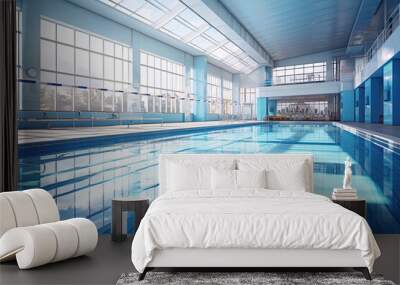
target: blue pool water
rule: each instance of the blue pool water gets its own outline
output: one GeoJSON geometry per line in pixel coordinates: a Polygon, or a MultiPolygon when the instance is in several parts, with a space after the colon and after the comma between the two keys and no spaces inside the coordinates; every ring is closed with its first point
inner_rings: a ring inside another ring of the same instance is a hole
{"type": "Polygon", "coordinates": [[[111,139],[90,145],[66,144],[56,147],[45,146],[33,149],[28,147],[22,148],[20,155],[20,189],[40,187],[50,192],[56,200],[62,218],[87,217],[95,222],[100,232],[110,232],[112,198],[129,196],[140,197],[147,197],[151,200],[157,197],[158,179],[158,157],[160,153],[281,153],[306,152],[314,154],[314,178],[315,192],[329,197],[333,188],[341,185],[344,171],[343,162],[349,155],[353,161],[353,187],[358,189],[359,196],[367,200],[367,219],[375,233],[400,233],[400,150],[393,146],[360,137],[330,124],[299,124],[275,123],[220,130],[209,131],[171,136],[161,135],[151,137],[144,140],[133,140],[122,142],[116,142],[111,139]]]}

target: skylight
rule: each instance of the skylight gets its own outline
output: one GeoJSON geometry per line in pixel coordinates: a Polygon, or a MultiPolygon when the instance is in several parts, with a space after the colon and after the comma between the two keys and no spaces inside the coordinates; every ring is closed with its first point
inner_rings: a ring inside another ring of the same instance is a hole
{"type": "Polygon", "coordinates": [[[183,38],[189,34],[193,32],[193,30],[184,25],[180,24],[177,20],[174,19],[170,21],[160,29],[163,31],[164,29],[167,31],[175,35],[176,35],[176,37],[180,39],[183,38]]]}
{"type": "Polygon", "coordinates": [[[249,56],[235,44],[182,3],[178,0],[98,0],[126,14],[185,43],[230,66],[239,72],[248,73],[258,67],[258,63],[249,56]]]}
{"type": "Polygon", "coordinates": [[[190,44],[196,48],[197,48],[203,51],[206,51],[214,46],[214,44],[208,40],[201,36],[197,37],[190,42],[190,44]]]}

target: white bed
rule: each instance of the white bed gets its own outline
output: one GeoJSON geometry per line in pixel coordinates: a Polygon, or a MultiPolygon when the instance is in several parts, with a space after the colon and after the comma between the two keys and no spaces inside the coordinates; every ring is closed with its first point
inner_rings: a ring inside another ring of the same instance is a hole
{"type": "Polygon", "coordinates": [[[251,155],[203,154],[172,154],[160,156],[159,174],[160,182],[160,195],[152,204],[141,223],[135,236],[132,246],[132,261],[137,270],[142,273],[141,279],[149,269],[157,267],[253,267],[352,267],[361,269],[367,279],[372,270],[374,261],[381,254],[368,224],[362,217],[335,204],[325,197],[313,193],[313,160],[310,154],[255,154],[251,155]],[[235,186],[229,184],[229,175],[235,175],[235,186]],[[265,177],[266,183],[265,187],[260,186],[261,178],[265,177]]]}

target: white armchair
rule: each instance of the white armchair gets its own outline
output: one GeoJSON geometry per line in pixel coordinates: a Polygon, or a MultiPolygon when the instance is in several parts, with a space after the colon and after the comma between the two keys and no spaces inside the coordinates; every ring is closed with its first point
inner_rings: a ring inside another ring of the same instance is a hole
{"type": "Polygon", "coordinates": [[[76,218],[60,221],[58,209],[52,197],[47,191],[40,189],[31,189],[31,190],[0,193],[0,262],[16,259],[20,269],[26,269],[83,255],[95,249],[98,239],[98,233],[95,224],[88,219],[80,218],[76,218]]]}

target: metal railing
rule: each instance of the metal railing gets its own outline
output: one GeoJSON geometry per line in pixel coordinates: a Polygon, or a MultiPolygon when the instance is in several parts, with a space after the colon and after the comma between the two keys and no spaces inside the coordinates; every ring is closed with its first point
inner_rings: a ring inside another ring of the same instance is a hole
{"type": "MultiPolygon", "coordinates": [[[[180,97],[175,94],[173,95],[166,93],[158,95],[154,95],[132,91],[114,90],[110,90],[103,88],[97,88],[50,82],[42,82],[38,80],[18,79],[19,84],[27,84],[32,85],[37,84],[43,86],[51,86],[57,88],[66,87],[77,90],[86,90],[85,98],[90,102],[92,94],[89,90],[105,92],[109,91],[122,94],[123,101],[121,104],[123,109],[129,109],[129,111],[120,112],[118,111],[107,111],[103,110],[104,101],[102,101],[101,106],[102,111],[90,110],[57,110],[56,105],[51,109],[47,110],[41,109],[29,110],[23,109],[19,110],[18,122],[20,126],[28,127],[33,125],[46,128],[67,127],[88,127],[117,125],[130,127],[130,125],[151,123],[164,125],[168,120],[162,116],[164,115],[183,114],[185,122],[188,115],[192,113],[186,105],[174,108],[175,112],[167,112],[167,108],[172,111],[172,105],[174,101],[170,101],[170,104],[164,101],[163,105],[161,101],[156,109],[161,112],[154,112],[148,111],[148,107],[139,106],[139,110],[130,110],[128,103],[131,98],[135,98],[135,101],[141,101],[141,97],[154,98],[159,98],[160,100],[178,100],[187,103],[203,102],[207,104],[211,102],[210,98],[201,99],[189,97],[180,97]],[[145,114],[154,114],[152,115],[143,115],[145,114]]],[[[240,116],[236,115],[219,115],[225,120],[240,120],[240,116]]],[[[76,92],[71,91],[72,102],[75,101],[76,92]]],[[[59,96],[56,91],[53,95],[53,103],[57,101],[55,96],[59,96]]],[[[241,105],[237,100],[231,103],[235,106],[241,105]]]]}
{"type": "Polygon", "coordinates": [[[400,5],[399,5],[394,8],[394,9],[392,13],[388,18],[381,33],[378,36],[366,53],[365,56],[365,60],[367,64],[377,52],[378,50],[383,44],[392,34],[394,31],[399,25],[400,20],[399,17],[400,5]]]}
{"type": "MultiPolygon", "coordinates": [[[[147,117],[132,113],[132,114],[113,112],[95,112],[106,116],[100,117],[90,113],[92,112],[66,111],[52,111],[34,110],[30,110],[27,112],[36,112],[38,116],[30,116],[26,117],[21,115],[18,116],[18,122],[23,124],[24,123],[32,124],[33,123],[40,123],[46,126],[47,129],[55,128],[60,126],[60,122],[67,123],[74,128],[78,126],[94,127],[101,126],[109,126],[109,124],[101,125],[95,123],[115,123],[111,126],[125,126],[129,129],[131,125],[154,123],[152,124],[159,124],[163,127],[166,123],[164,117],[147,117]],[[82,113],[89,113],[89,116],[81,116],[82,113]]],[[[21,110],[20,115],[28,110],[21,110]]]]}

